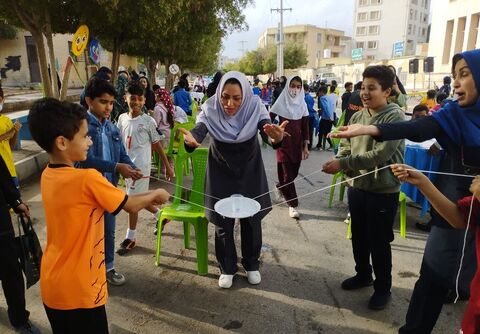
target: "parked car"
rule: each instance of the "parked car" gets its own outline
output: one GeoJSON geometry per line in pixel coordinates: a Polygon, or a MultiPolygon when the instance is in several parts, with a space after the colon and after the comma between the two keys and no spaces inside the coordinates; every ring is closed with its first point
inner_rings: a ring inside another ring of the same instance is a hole
{"type": "Polygon", "coordinates": [[[320,73],[318,76],[317,80],[321,82],[322,81],[323,81],[328,85],[330,85],[333,79],[334,80],[337,82],[337,86],[340,82],[340,78],[336,76],[336,74],[331,72],[327,72],[325,73],[320,73]]]}

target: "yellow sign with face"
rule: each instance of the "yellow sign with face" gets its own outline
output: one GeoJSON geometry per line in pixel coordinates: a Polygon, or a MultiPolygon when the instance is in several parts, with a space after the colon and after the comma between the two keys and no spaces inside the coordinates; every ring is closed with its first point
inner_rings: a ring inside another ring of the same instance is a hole
{"type": "Polygon", "coordinates": [[[85,25],[81,25],[77,30],[75,34],[74,35],[71,48],[71,52],[76,56],[80,56],[81,54],[85,49],[88,43],[89,37],[89,30],[87,26],[85,25]]]}

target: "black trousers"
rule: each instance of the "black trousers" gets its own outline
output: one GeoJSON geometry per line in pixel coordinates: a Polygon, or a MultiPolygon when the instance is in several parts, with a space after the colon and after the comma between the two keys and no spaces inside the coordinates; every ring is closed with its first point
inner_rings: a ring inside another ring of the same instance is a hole
{"type": "Polygon", "coordinates": [[[317,148],[323,147],[324,150],[325,148],[325,142],[327,141],[332,148],[334,147],[330,138],[327,138],[328,133],[330,133],[332,129],[333,125],[333,121],[325,119],[321,119],[320,121],[319,128],[319,140],[317,146],[317,148]]]}
{"type": "Polygon", "coordinates": [[[315,118],[314,116],[310,116],[309,119],[309,142],[308,149],[311,150],[313,143],[314,128],[315,122],[315,118]]]}
{"type": "Polygon", "coordinates": [[[282,187],[278,190],[282,193],[289,207],[298,207],[298,202],[297,195],[294,181],[298,174],[301,162],[293,163],[295,162],[277,162],[277,169],[278,179],[277,188],[282,187]],[[289,185],[282,186],[286,184],[289,185]]]}
{"type": "Polygon", "coordinates": [[[349,209],[351,215],[352,245],[356,271],[359,276],[368,277],[372,274],[372,267],[370,264],[370,255],[372,259],[373,271],[375,275],[374,287],[375,291],[382,292],[390,291],[392,283],[392,278],[391,274],[392,266],[391,243],[394,239],[393,228],[393,222],[397,211],[398,205],[399,193],[394,193],[386,194],[370,192],[353,188],[348,188],[348,195],[349,209]]]}
{"type": "MultiPolygon", "coordinates": [[[[232,275],[236,273],[238,269],[237,262],[237,256],[234,235],[234,219],[227,219],[222,220],[221,225],[215,225],[215,247],[216,257],[222,273],[232,275]]],[[[246,271],[255,271],[259,269],[259,259],[261,251],[262,241],[262,234],[261,221],[246,218],[240,220],[241,236],[242,264],[246,271]]]]}
{"type": "Polygon", "coordinates": [[[90,309],[82,309],[62,310],[52,309],[45,305],[44,305],[48,319],[52,328],[52,332],[55,334],[81,334],[85,333],[98,334],[108,334],[108,324],[105,307],[104,305],[102,306],[90,309]]]}
{"type": "Polygon", "coordinates": [[[18,251],[16,241],[13,235],[5,235],[0,237],[0,278],[2,282],[2,286],[7,304],[8,308],[8,315],[10,322],[15,328],[26,324],[29,317],[29,313],[26,309],[25,296],[25,285],[21,267],[19,262],[18,251]]]}

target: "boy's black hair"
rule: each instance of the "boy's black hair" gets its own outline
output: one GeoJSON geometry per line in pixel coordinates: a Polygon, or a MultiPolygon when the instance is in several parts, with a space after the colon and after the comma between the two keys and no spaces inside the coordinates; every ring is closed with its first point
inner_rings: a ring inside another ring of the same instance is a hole
{"type": "Polygon", "coordinates": [[[395,79],[395,75],[388,66],[384,65],[375,65],[373,66],[369,66],[364,70],[363,75],[363,79],[368,78],[372,78],[376,80],[381,86],[383,91],[387,90],[388,88],[392,88],[395,79]]]}
{"type": "Polygon", "coordinates": [[[364,81],[361,81],[357,82],[354,86],[354,90],[360,90],[363,82],[364,81]]]}
{"type": "Polygon", "coordinates": [[[159,89],[160,89],[160,86],[158,84],[154,84],[153,86],[152,84],[152,89],[154,92],[159,89]]]}
{"type": "Polygon", "coordinates": [[[321,93],[321,92],[325,94],[327,94],[328,89],[327,86],[320,86],[317,92],[317,94],[321,93]]]}
{"type": "Polygon", "coordinates": [[[333,80],[332,83],[330,87],[330,93],[335,93],[335,91],[337,87],[337,86],[333,84],[333,80]]]}
{"type": "Polygon", "coordinates": [[[437,104],[441,104],[447,97],[448,99],[448,95],[447,94],[443,92],[439,92],[436,96],[436,100],[437,104]]]}
{"type": "Polygon", "coordinates": [[[101,72],[111,74],[113,74],[110,68],[106,67],[107,66],[103,66],[99,68],[97,72],[97,73],[101,72]]]}
{"type": "Polygon", "coordinates": [[[420,112],[425,111],[427,114],[429,111],[429,109],[427,105],[423,104],[420,104],[416,105],[413,109],[413,114],[417,112],[420,112]]]}
{"type": "Polygon", "coordinates": [[[44,98],[35,102],[29,112],[28,119],[29,130],[33,138],[41,148],[50,153],[53,151],[55,139],[60,136],[64,137],[71,140],[79,130],[81,124],[87,117],[86,111],[81,105],[65,101],[63,102],[53,98],[44,98]]]}
{"type": "Polygon", "coordinates": [[[432,89],[430,90],[428,90],[427,93],[427,98],[430,99],[435,99],[436,93],[437,93],[436,90],[432,89]]]}
{"type": "Polygon", "coordinates": [[[331,85],[337,87],[337,81],[336,80],[332,80],[331,83],[331,85]]]}
{"type": "Polygon", "coordinates": [[[349,86],[353,86],[353,83],[351,82],[346,82],[344,86],[346,88],[351,87],[349,86]]]}
{"type": "Polygon", "coordinates": [[[178,85],[181,89],[182,88],[186,89],[189,85],[188,81],[186,79],[180,78],[182,79],[179,79],[178,85]]]}
{"type": "Polygon", "coordinates": [[[85,97],[88,97],[93,100],[96,98],[101,96],[106,93],[107,94],[116,98],[116,92],[114,87],[109,81],[94,77],[92,77],[87,83],[87,84],[85,88],[85,97]]]}
{"type": "Polygon", "coordinates": [[[144,90],[142,86],[140,86],[138,82],[133,82],[128,86],[127,91],[130,95],[144,96],[145,91],[144,90]]]}
{"type": "Polygon", "coordinates": [[[305,93],[308,93],[310,90],[309,85],[306,83],[304,83],[303,86],[305,93]]]}

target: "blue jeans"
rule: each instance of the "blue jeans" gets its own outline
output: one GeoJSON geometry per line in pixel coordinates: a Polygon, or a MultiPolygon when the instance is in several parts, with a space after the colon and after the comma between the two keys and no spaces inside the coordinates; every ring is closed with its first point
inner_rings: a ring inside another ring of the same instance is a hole
{"type": "Polygon", "coordinates": [[[105,254],[106,272],[114,268],[115,236],[115,216],[105,211],[104,218],[104,224],[105,250],[105,254]]]}

